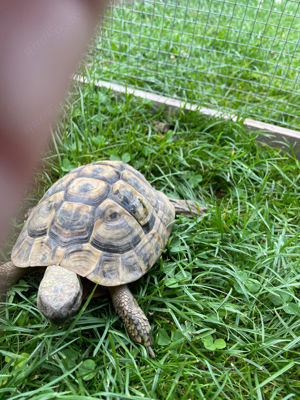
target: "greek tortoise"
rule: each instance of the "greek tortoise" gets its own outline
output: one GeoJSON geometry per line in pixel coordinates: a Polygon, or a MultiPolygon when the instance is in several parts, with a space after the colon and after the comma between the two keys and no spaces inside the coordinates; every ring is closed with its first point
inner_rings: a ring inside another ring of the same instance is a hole
{"type": "Polygon", "coordinates": [[[100,161],[74,169],[54,184],[31,212],[12,251],[11,261],[0,267],[0,292],[5,293],[9,287],[25,275],[34,272],[42,267],[45,273],[39,287],[37,302],[38,308],[48,319],[57,324],[61,324],[77,311],[84,297],[88,296],[96,284],[98,284],[94,295],[99,296],[109,291],[116,311],[123,321],[131,339],[146,346],[150,355],[154,357],[150,332],[151,328],[147,318],[128,289],[127,284],[138,280],[155,264],[166,244],[172,229],[175,213],[189,216],[202,214],[205,210],[190,201],[168,199],[162,192],[154,190],[139,171],[120,161],[100,161]]]}

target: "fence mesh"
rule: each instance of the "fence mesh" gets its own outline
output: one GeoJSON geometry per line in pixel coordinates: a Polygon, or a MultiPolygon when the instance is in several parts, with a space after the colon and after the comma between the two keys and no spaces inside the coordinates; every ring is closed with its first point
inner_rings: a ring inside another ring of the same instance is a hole
{"type": "Polygon", "coordinates": [[[299,127],[299,112],[300,24],[300,0],[242,0],[236,1],[214,0],[137,0],[130,3],[124,3],[112,6],[105,18],[104,23],[92,45],[88,63],[94,79],[101,79],[157,93],[171,97],[195,102],[211,108],[243,113],[256,119],[286,127],[299,127]]]}

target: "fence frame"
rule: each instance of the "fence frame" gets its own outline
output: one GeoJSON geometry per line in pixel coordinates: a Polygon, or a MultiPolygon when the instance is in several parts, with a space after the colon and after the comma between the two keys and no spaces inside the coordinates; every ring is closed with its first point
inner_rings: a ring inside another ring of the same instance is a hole
{"type": "MultiPolygon", "coordinates": [[[[198,111],[199,113],[208,117],[212,117],[223,118],[225,121],[230,119],[236,121],[238,117],[234,113],[230,114],[186,102],[179,100],[136,89],[108,82],[101,80],[93,81],[94,85],[99,88],[104,87],[110,89],[115,95],[127,94],[131,94],[136,97],[149,100],[158,108],[163,107],[167,113],[173,113],[179,112],[179,110],[194,111],[198,111]]],[[[244,121],[245,128],[255,131],[259,131],[259,135],[256,137],[259,143],[265,143],[271,146],[290,152],[292,148],[298,160],[300,160],[300,132],[298,131],[246,118],[244,121]]],[[[73,79],[78,82],[86,84],[90,82],[88,79],[80,75],[74,75],[73,79]]]]}

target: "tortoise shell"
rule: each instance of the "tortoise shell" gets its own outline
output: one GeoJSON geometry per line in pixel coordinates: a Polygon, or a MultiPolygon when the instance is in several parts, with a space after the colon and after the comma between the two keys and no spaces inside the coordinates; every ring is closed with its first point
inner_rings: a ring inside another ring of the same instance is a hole
{"type": "Polygon", "coordinates": [[[137,280],[149,270],[158,259],[170,235],[176,210],[164,194],[154,189],[138,171],[121,161],[100,161],[74,169],[58,181],[49,189],[30,215],[12,251],[12,261],[16,267],[27,267],[59,265],[103,286],[116,286],[137,280]]]}

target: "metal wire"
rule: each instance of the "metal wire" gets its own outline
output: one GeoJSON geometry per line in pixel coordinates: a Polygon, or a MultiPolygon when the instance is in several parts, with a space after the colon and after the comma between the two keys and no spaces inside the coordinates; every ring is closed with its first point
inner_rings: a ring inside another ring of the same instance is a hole
{"type": "Polygon", "coordinates": [[[138,0],[111,6],[103,25],[90,48],[88,63],[93,78],[109,81],[201,104],[213,108],[219,108],[227,111],[244,113],[257,119],[278,124],[287,127],[300,127],[299,117],[300,91],[300,2],[296,0],[138,0]]]}

